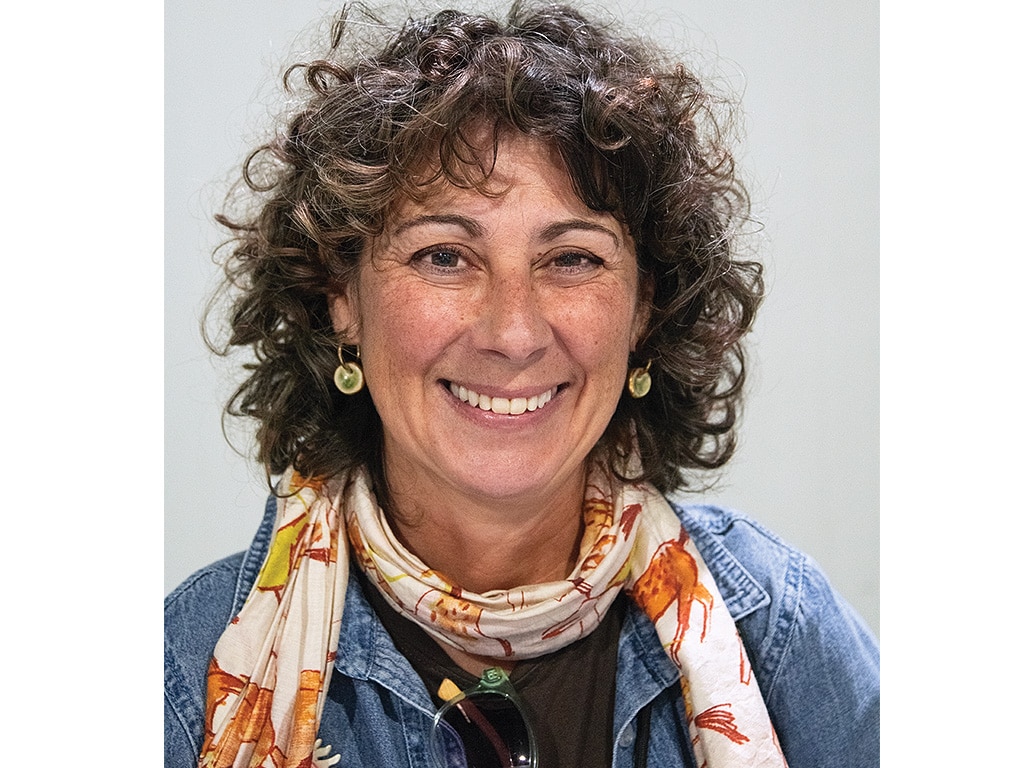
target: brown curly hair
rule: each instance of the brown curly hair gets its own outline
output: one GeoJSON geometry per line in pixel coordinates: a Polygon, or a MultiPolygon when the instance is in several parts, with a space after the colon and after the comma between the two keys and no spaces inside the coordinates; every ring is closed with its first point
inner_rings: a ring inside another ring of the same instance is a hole
{"type": "Polygon", "coordinates": [[[241,175],[252,206],[247,213],[217,217],[233,234],[224,270],[231,303],[231,337],[216,352],[251,346],[256,356],[225,412],[257,419],[258,457],[273,475],[292,465],[302,474],[326,476],[363,463],[382,481],[382,428],[367,390],[345,397],[331,385],[339,340],[331,325],[326,296],[339,293],[356,269],[366,239],[381,234],[388,210],[399,195],[417,195],[417,172],[427,165],[457,184],[465,185],[472,129],[482,123],[550,141],[563,159],[579,197],[593,210],[610,212],[622,221],[635,241],[642,284],[649,287],[650,321],[630,365],[651,363],[652,393],[640,400],[624,394],[598,448],[625,454],[636,440],[645,478],[664,491],[692,484],[691,470],[718,468],[732,455],[744,372],[741,338],[749,329],[763,292],[760,263],[736,258],[735,234],[749,216],[749,200],[736,174],[719,114],[726,102],[713,96],[687,67],[668,64],[658,48],[587,19],[569,6],[514,4],[505,21],[450,10],[406,23],[381,44],[366,41],[365,35],[384,26],[366,10],[348,5],[332,26],[330,50],[324,58],[288,68],[284,86],[303,98],[282,132],[248,156],[241,175]]]}

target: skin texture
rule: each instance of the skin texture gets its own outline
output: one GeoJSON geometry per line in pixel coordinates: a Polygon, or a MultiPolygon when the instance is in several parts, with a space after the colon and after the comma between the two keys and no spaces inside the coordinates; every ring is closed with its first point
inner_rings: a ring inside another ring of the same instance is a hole
{"type": "Polygon", "coordinates": [[[334,327],[347,342],[360,345],[366,383],[383,423],[385,468],[392,494],[391,523],[402,542],[428,564],[464,588],[479,592],[566,577],[576,558],[587,456],[608,424],[625,384],[628,355],[644,327],[635,249],[629,234],[611,214],[590,211],[576,196],[562,164],[547,143],[517,134],[502,137],[486,195],[439,180],[419,202],[405,198],[395,205],[383,235],[367,245],[356,278],[329,300],[334,327]],[[529,398],[554,390],[551,402],[518,415],[487,412],[452,395],[450,382],[492,397],[529,398]]]}

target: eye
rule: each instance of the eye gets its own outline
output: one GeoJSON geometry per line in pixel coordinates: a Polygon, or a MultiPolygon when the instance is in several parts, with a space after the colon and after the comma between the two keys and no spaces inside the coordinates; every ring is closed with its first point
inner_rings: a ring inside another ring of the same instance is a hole
{"type": "Polygon", "coordinates": [[[432,246],[416,252],[412,257],[412,261],[419,266],[430,271],[445,273],[457,271],[466,266],[466,259],[458,249],[447,246],[432,246]]]}
{"type": "Polygon", "coordinates": [[[550,262],[553,267],[566,272],[575,274],[576,273],[590,270],[598,267],[604,263],[602,259],[587,252],[570,250],[559,253],[550,262]]]}
{"type": "Polygon", "coordinates": [[[459,254],[449,250],[438,250],[427,255],[432,266],[447,268],[453,268],[457,266],[460,258],[459,254]]]}

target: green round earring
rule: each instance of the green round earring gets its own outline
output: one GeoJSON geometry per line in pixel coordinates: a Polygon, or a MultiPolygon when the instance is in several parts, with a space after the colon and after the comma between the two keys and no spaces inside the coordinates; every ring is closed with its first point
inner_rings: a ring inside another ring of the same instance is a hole
{"type": "Polygon", "coordinates": [[[627,381],[628,389],[632,397],[636,399],[642,398],[650,392],[652,385],[652,379],[649,372],[651,365],[651,360],[649,360],[644,367],[638,367],[631,369],[627,381]]]}
{"type": "MultiPolygon", "coordinates": [[[[360,391],[364,385],[364,378],[363,371],[358,362],[345,362],[343,355],[343,346],[338,346],[338,355],[340,364],[335,370],[333,380],[338,390],[347,395],[352,395],[360,391]]],[[[359,358],[359,349],[356,345],[356,357],[359,358]]]]}

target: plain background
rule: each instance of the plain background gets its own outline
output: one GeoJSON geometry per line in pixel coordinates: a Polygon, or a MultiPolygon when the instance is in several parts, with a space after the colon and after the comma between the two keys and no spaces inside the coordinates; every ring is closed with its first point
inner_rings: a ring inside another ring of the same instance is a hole
{"type": "MultiPolygon", "coordinates": [[[[715,501],[744,510],[814,557],[877,634],[879,630],[879,16],[876,3],[742,2],[727,0],[682,3],[653,0],[629,7],[602,4],[637,31],[663,42],[741,102],[744,130],[737,154],[763,228],[753,244],[766,267],[768,294],[750,341],[751,376],[739,450],[712,493],[689,498],[715,501]]],[[[199,336],[199,317],[218,276],[210,254],[226,236],[211,221],[246,154],[265,134],[283,104],[279,77],[287,63],[305,58],[321,19],[337,5],[314,0],[233,0],[215,3],[181,0],[165,7],[165,592],[201,566],[246,547],[260,519],[267,490],[261,469],[229,447],[222,432],[221,409],[237,371],[208,353],[199,336]]],[[[228,424],[232,439],[244,451],[250,446],[244,426],[228,424]]]]}
{"type": "MultiPolygon", "coordinates": [[[[53,713],[56,689],[67,701],[89,700],[54,731],[54,716],[21,718],[4,755],[7,763],[26,766],[74,748],[113,763],[137,763],[161,744],[160,661],[164,568],[161,506],[170,423],[165,424],[165,373],[191,359],[208,366],[202,351],[166,356],[163,287],[171,253],[162,233],[182,222],[163,218],[173,134],[188,102],[164,84],[164,36],[169,60],[191,54],[184,27],[200,42],[203,23],[196,4],[177,6],[195,19],[184,25],[164,16],[161,4],[60,2],[11,5],[0,60],[8,74],[0,136],[5,153],[3,401],[5,405],[0,455],[7,472],[4,526],[5,622],[0,651],[9,662],[4,683],[24,713],[53,713]]],[[[883,765],[1012,765],[1024,706],[1018,604],[1023,512],[1020,487],[1024,402],[1020,395],[1020,286],[1024,284],[1024,249],[1017,234],[1024,163],[1019,117],[1021,9],[1012,3],[983,0],[966,5],[883,4],[881,27],[881,372],[881,479],[884,660],[883,765]]],[[[216,27],[222,45],[255,14],[274,14],[274,3],[232,2],[233,22],[216,27]]],[[[242,76],[266,63],[281,29],[249,38],[242,76]]],[[[805,1],[788,12],[810,17],[850,12],[843,4],[805,1]]],[[[238,141],[223,120],[195,137],[194,152],[210,143],[238,141]]],[[[727,8],[780,12],[774,0],[722,1],[715,24],[727,8]]],[[[237,116],[250,99],[223,82],[237,116]]],[[[177,253],[178,261],[206,262],[205,253],[177,253]]],[[[189,216],[201,220],[200,191],[189,216]]],[[[207,518],[226,513],[204,505],[207,518]]],[[[195,191],[211,180],[195,176],[195,191]]],[[[172,545],[175,558],[190,548],[172,545]]]]}

